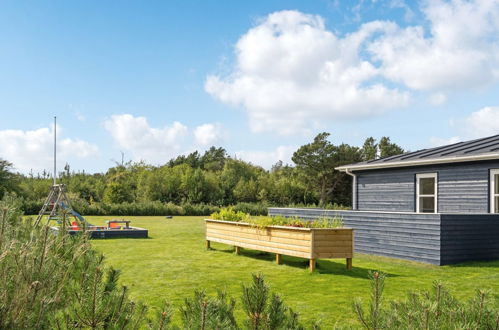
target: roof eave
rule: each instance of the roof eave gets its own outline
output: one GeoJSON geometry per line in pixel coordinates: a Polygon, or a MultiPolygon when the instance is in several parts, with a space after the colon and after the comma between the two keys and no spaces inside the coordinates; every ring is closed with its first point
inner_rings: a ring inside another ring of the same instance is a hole
{"type": "Polygon", "coordinates": [[[430,159],[420,159],[411,161],[407,161],[387,163],[364,164],[360,165],[355,165],[355,164],[336,167],[335,169],[343,172],[347,171],[369,170],[389,168],[419,166],[437,164],[456,163],[460,162],[479,161],[499,159],[499,153],[495,152],[493,153],[489,153],[477,155],[467,156],[446,157],[442,158],[430,159]]]}

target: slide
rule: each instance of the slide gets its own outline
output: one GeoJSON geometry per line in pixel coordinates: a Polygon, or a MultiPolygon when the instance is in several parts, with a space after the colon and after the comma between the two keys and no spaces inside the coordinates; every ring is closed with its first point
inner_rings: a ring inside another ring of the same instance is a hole
{"type": "Polygon", "coordinates": [[[70,207],[63,202],[60,202],[60,206],[71,214],[77,218],[78,218],[81,223],[85,223],[88,226],[94,226],[88,222],[84,217],[75,211],[70,207]]]}

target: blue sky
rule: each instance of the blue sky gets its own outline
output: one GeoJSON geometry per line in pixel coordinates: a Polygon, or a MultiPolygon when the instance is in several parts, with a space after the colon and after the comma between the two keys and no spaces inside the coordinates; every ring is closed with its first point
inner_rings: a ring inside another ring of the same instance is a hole
{"type": "Polygon", "coordinates": [[[365,138],[387,136],[407,149],[412,150],[499,133],[499,44],[499,1],[434,1],[370,0],[345,2],[317,0],[313,1],[115,1],[64,1],[36,2],[2,1],[0,9],[0,157],[12,161],[18,171],[50,169],[52,117],[58,115],[60,167],[67,162],[73,169],[94,172],[105,171],[124,152],[126,160],[144,160],[149,163],[160,164],[179,154],[205,149],[212,145],[223,146],[231,154],[268,168],[279,159],[289,162],[292,152],[322,131],[330,132],[332,142],[361,145],[365,138]]]}

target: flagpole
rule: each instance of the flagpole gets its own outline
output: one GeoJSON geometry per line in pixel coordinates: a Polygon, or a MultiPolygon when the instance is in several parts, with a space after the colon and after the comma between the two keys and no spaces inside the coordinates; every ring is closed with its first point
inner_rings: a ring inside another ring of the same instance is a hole
{"type": "Polygon", "coordinates": [[[57,135],[56,128],[57,123],[56,116],[54,116],[54,158],[54,165],[53,182],[54,187],[56,184],[56,150],[57,152],[56,145],[56,139],[57,135]]]}

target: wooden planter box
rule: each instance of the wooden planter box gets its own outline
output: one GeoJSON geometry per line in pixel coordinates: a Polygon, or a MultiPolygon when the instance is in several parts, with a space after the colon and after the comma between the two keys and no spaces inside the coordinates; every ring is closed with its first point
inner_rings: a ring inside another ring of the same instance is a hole
{"type": "Polygon", "coordinates": [[[280,263],[281,255],[287,255],[310,259],[310,271],[314,271],[316,259],[325,258],[346,258],[347,269],[351,269],[354,251],[353,246],[354,238],[353,229],[347,228],[325,229],[327,228],[307,228],[280,226],[271,226],[264,228],[258,228],[246,223],[228,221],[205,219],[207,248],[210,248],[211,241],[235,246],[237,254],[241,248],[245,248],[270,252],[276,254],[276,262],[280,263]]]}

